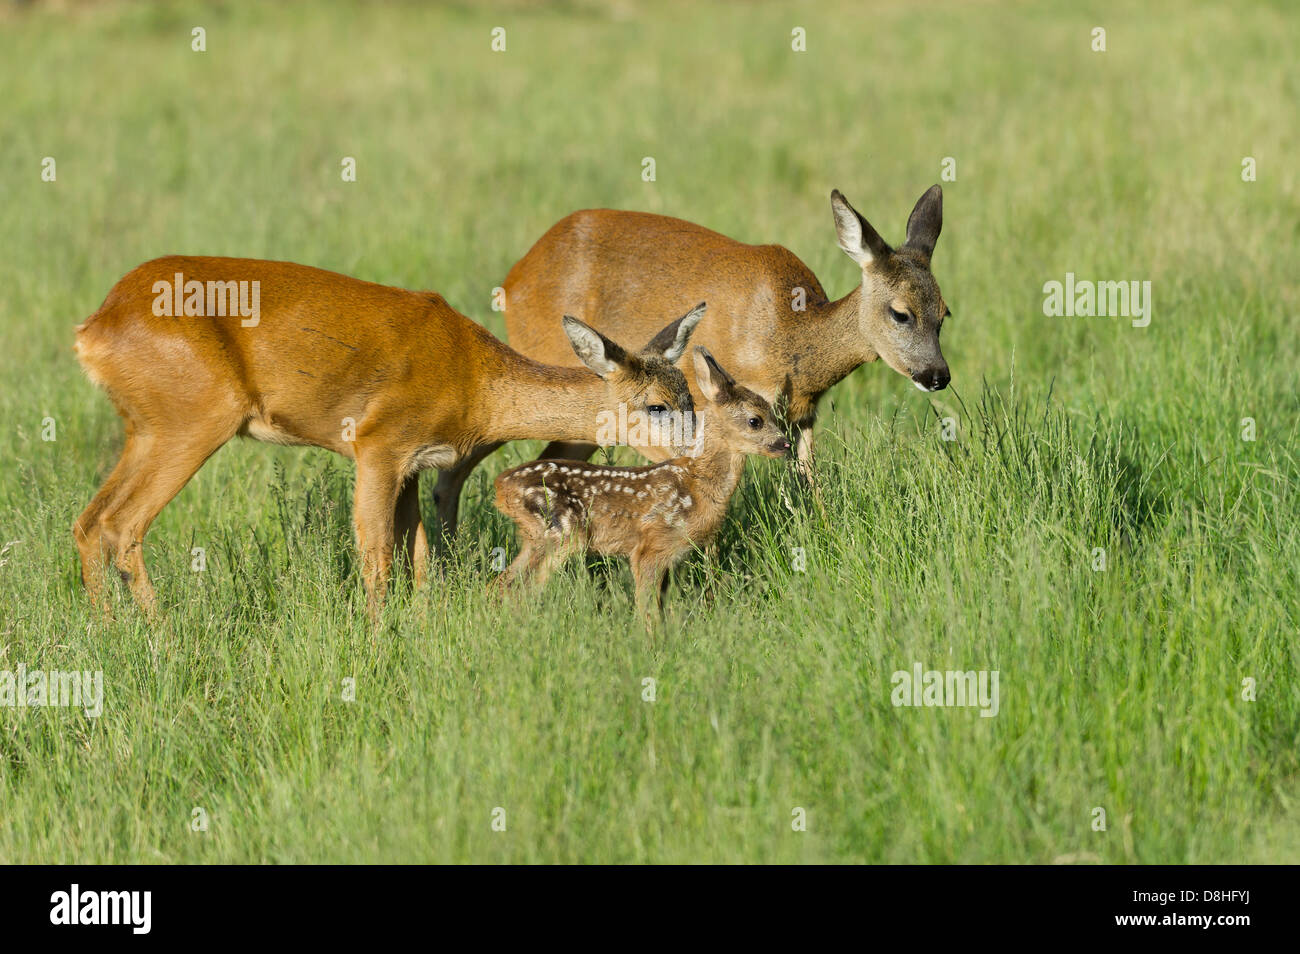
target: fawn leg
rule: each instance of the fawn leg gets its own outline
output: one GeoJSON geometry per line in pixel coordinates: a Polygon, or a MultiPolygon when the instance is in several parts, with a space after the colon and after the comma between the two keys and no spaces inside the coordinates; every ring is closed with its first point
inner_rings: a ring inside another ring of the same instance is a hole
{"type": "Polygon", "coordinates": [[[511,563],[489,586],[495,588],[502,593],[514,586],[527,582],[532,570],[543,557],[542,549],[532,540],[524,540],[519,553],[511,563]]]}
{"type": "Polygon", "coordinates": [[[562,545],[552,545],[546,549],[544,556],[539,560],[533,571],[532,578],[533,585],[538,588],[544,586],[554,572],[571,554],[573,548],[562,545]]]}
{"type": "Polygon", "coordinates": [[[667,575],[671,562],[652,546],[642,544],[632,551],[631,558],[631,567],[635,583],[635,596],[637,610],[645,622],[648,631],[653,631],[655,625],[663,616],[663,595],[667,585],[667,575]]]}
{"type": "Polygon", "coordinates": [[[520,553],[497,581],[502,590],[517,584],[525,584],[538,589],[544,586],[554,571],[570,556],[582,549],[582,542],[544,531],[524,537],[521,529],[522,548],[520,553]]]}

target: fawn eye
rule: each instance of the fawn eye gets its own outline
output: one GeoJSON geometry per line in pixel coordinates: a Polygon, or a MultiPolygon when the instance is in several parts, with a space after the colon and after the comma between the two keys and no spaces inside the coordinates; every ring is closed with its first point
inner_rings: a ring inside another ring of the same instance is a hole
{"type": "Polygon", "coordinates": [[[646,409],[649,414],[653,416],[658,416],[664,414],[667,410],[666,406],[659,404],[652,405],[648,405],[646,409]]]}
{"type": "Polygon", "coordinates": [[[750,428],[756,430],[762,427],[763,422],[760,417],[751,417],[748,422],[750,428]]]}
{"type": "Polygon", "coordinates": [[[900,324],[906,324],[911,320],[911,316],[907,312],[898,310],[891,306],[889,310],[891,318],[896,322],[900,324]]]}

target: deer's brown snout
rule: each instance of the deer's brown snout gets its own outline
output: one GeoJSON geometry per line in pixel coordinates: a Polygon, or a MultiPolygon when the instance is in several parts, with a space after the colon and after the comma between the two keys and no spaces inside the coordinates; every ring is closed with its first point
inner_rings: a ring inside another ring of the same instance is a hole
{"type": "Polygon", "coordinates": [[[788,457],[792,448],[791,442],[787,439],[781,438],[768,447],[770,455],[777,458],[788,457]]]}

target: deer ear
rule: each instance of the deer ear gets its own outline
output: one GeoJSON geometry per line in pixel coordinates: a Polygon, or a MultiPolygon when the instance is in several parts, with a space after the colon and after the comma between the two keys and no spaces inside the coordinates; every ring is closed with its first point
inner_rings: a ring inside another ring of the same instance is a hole
{"type": "Polygon", "coordinates": [[[888,257],[892,250],[871,225],[852,207],[844,196],[836,189],[831,192],[831,203],[840,247],[861,267],[865,267],[875,259],[888,257]]]}
{"type": "Polygon", "coordinates": [[[706,305],[702,302],[690,311],[661,330],[642,351],[661,356],[671,364],[676,364],[685,352],[694,329],[704,315],[706,305]]]}
{"type": "Polygon", "coordinates": [[[704,396],[712,403],[723,403],[733,392],[736,383],[717,362],[708,350],[698,345],[694,350],[694,361],[697,381],[704,396]]]}
{"type": "Polygon", "coordinates": [[[627,361],[627,355],[620,346],[583,322],[571,316],[565,315],[563,319],[564,329],[577,356],[587,367],[601,377],[606,378],[627,361]]]}
{"type": "Polygon", "coordinates": [[[923,252],[927,258],[931,257],[942,227],[942,191],[940,185],[935,184],[923,194],[916,204],[908,220],[906,246],[923,252]]]}

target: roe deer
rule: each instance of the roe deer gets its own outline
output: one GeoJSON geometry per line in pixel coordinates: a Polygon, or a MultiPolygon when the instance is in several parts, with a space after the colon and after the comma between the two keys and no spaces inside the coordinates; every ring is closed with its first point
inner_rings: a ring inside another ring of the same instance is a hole
{"type": "MultiPolygon", "coordinates": [[[[942,226],[942,191],[937,183],[922,195],[909,216],[905,244],[892,249],[836,189],[830,197],[840,247],[861,267],[861,280],[846,297],[830,302],[814,274],[791,251],[776,245],[747,245],[686,221],[654,214],[599,209],[575,212],[552,227],[510,271],[504,283],[506,324],[510,346],[536,359],[560,364],[573,362],[548,332],[547,316],[557,313],[575,314],[609,334],[636,337],[651,331],[645,316],[659,314],[684,301],[708,300],[711,318],[695,340],[715,353],[733,374],[774,405],[784,401],[784,415],[796,435],[799,469],[812,481],[813,427],[821,395],[859,366],[879,358],[925,391],[946,388],[951,377],[939,345],[940,328],[949,311],[931,270],[931,257],[942,226]]],[[[595,448],[589,443],[560,442],[546,447],[541,457],[587,459],[595,448]]]]}
{"type": "Polygon", "coordinates": [[[548,460],[523,465],[504,472],[496,480],[496,506],[516,523],[522,550],[497,582],[503,588],[526,581],[539,585],[570,555],[586,552],[629,557],[636,586],[637,608],[651,624],[649,598],[656,590],[660,613],[669,569],[695,545],[710,544],[725,516],[727,505],[741,477],[747,454],[786,457],[791,448],[765,399],[735,382],[704,347],[695,347],[694,360],[698,387],[710,405],[696,431],[696,454],[642,467],[604,467],[580,461],[548,460]]]}
{"type": "Polygon", "coordinates": [[[384,595],[395,550],[406,554],[417,584],[423,581],[429,548],[419,513],[418,472],[448,467],[480,444],[515,439],[594,440],[599,412],[625,403],[691,419],[694,405],[683,374],[677,367],[701,308],[668,325],[640,354],[632,354],[574,317],[562,319],[567,339],[585,368],[553,367],[518,354],[434,293],[391,288],[303,265],[259,260],[173,256],[144,263],[117,282],[98,311],[77,329],[75,350],[90,379],[105,389],[125,422],[126,440],[119,462],[73,527],[81,558],[83,581],[93,602],[100,602],[105,564],[111,560],[146,611],[156,603],[142,556],[142,542],[151,522],[216,450],[237,434],[269,442],[321,446],[355,460],[354,525],[372,614],[384,595]],[[252,313],[234,307],[235,290],[252,287],[252,313]]]}

